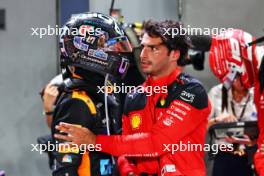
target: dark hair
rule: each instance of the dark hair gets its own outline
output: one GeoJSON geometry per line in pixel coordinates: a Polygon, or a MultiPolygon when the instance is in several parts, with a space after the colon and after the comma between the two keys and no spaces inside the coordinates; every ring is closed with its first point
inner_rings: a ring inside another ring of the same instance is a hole
{"type": "Polygon", "coordinates": [[[223,113],[226,108],[227,111],[228,107],[228,91],[223,84],[222,89],[222,99],[221,112],[223,113]]]}
{"type": "Polygon", "coordinates": [[[170,51],[175,50],[179,50],[180,52],[180,58],[178,64],[182,62],[181,61],[185,59],[187,55],[188,49],[191,45],[190,38],[186,35],[181,35],[180,32],[180,28],[183,28],[183,25],[179,22],[172,20],[165,20],[160,22],[151,20],[144,22],[143,30],[145,34],[146,33],[151,37],[160,37],[168,49],[170,51]],[[172,34],[171,30],[175,30],[178,31],[176,35],[172,34]],[[170,31],[171,32],[166,32],[166,31],[170,31]]]}

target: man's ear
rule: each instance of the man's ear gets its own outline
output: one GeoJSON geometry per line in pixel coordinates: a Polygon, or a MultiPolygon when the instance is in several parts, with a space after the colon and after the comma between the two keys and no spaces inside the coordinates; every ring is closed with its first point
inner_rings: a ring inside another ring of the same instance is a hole
{"type": "Polygon", "coordinates": [[[179,59],[180,55],[180,51],[178,50],[172,50],[170,53],[170,57],[171,61],[177,61],[179,59]]]}

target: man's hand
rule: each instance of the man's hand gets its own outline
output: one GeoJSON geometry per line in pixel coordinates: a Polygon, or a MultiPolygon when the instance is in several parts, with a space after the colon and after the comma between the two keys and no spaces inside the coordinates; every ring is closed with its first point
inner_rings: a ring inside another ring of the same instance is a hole
{"type": "Polygon", "coordinates": [[[96,143],[96,135],[92,133],[89,129],[82,127],[77,126],[72,124],[61,122],[60,124],[56,126],[56,129],[61,131],[60,132],[68,133],[66,134],[68,135],[55,134],[54,137],[58,139],[60,139],[77,144],[79,147],[81,144],[85,144],[87,145],[91,144],[95,145],[96,143]]]}
{"type": "Polygon", "coordinates": [[[216,119],[217,122],[227,122],[225,123],[237,122],[237,118],[233,115],[229,114],[222,114],[216,117],[216,119]]]}
{"type": "Polygon", "coordinates": [[[138,174],[136,174],[136,166],[134,164],[130,163],[128,159],[124,156],[120,156],[119,158],[118,156],[118,165],[119,171],[121,176],[138,176],[138,174]]]}
{"type": "Polygon", "coordinates": [[[55,102],[58,95],[59,94],[58,89],[55,85],[54,87],[50,82],[45,88],[43,96],[43,102],[44,110],[45,112],[49,112],[53,111],[53,107],[55,102]]]}

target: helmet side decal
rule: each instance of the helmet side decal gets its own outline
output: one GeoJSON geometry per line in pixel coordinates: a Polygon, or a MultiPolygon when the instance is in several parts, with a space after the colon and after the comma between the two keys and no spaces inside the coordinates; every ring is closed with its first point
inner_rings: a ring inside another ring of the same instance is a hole
{"type": "Polygon", "coordinates": [[[84,51],[88,51],[89,45],[88,45],[84,43],[83,42],[84,38],[83,37],[75,36],[74,39],[73,43],[76,48],[84,51]]]}

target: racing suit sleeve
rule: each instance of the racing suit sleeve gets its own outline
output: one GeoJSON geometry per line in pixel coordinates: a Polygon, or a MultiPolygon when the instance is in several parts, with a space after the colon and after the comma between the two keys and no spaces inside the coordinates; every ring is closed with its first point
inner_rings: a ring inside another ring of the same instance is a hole
{"type": "MultiPolygon", "coordinates": [[[[89,163],[88,155],[85,151],[85,149],[80,149],[76,146],[69,146],[61,140],[52,139],[54,143],[59,146],[65,146],[63,147],[59,147],[54,153],[56,161],[56,168],[54,172],[53,171],[53,176],[60,176],[64,175],[73,176],[79,175],[80,176],[89,176],[90,171],[89,164],[85,167],[83,166],[84,162],[89,163]]],[[[56,107],[54,116],[54,120],[52,124],[52,133],[60,133],[54,127],[61,122],[65,122],[82,126],[92,129],[94,122],[94,118],[85,102],[79,99],[69,98],[61,103],[56,107]]]]}
{"type": "Polygon", "coordinates": [[[142,157],[142,156],[149,157],[156,157],[171,151],[164,150],[164,145],[169,144],[173,144],[177,143],[186,136],[195,131],[198,126],[202,123],[207,123],[207,119],[210,113],[211,107],[206,92],[202,86],[198,84],[198,85],[192,87],[190,91],[192,92],[194,99],[190,100],[186,100],[185,98],[177,98],[171,102],[165,113],[161,117],[153,127],[149,133],[138,133],[131,135],[122,135],[108,136],[98,135],[96,139],[96,143],[101,145],[102,151],[117,156],[123,155],[127,156],[142,157]]]}

